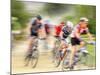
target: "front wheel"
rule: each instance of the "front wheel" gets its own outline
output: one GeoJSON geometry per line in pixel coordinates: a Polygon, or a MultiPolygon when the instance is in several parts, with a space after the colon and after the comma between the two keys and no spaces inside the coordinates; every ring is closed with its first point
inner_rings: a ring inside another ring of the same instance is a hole
{"type": "Polygon", "coordinates": [[[54,63],[55,67],[59,67],[61,61],[60,57],[61,59],[60,54],[60,52],[58,51],[56,51],[54,58],[54,63]]]}
{"type": "Polygon", "coordinates": [[[70,52],[67,52],[64,57],[63,59],[62,66],[62,71],[66,71],[69,64],[69,58],[70,52]]]}
{"type": "Polygon", "coordinates": [[[39,51],[38,50],[34,50],[36,51],[33,51],[31,62],[32,69],[33,68],[35,68],[38,62],[39,55],[39,51]]]}

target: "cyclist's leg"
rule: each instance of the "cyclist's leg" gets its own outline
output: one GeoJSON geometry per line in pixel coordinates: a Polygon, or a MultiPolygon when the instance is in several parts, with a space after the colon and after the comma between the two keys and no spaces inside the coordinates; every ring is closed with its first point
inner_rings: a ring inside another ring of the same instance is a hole
{"type": "Polygon", "coordinates": [[[32,51],[33,45],[35,41],[36,36],[34,35],[29,38],[29,43],[28,52],[31,53],[32,51]]]}
{"type": "Polygon", "coordinates": [[[69,67],[71,67],[73,63],[73,59],[75,54],[77,51],[77,45],[73,46],[72,47],[72,48],[69,61],[69,67]]]}
{"type": "Polygon", "coordinates": [[[77,43],[80,45],[78,49],[80,51],[84,53],[88,53],[87,49],[86,48],[86,43],[82,40],[80,40],[80,43],[77,43]]]}
{"type": "Polygon", "coordinates": [[[74,56],[78,49],[77,50],[77,45],[81,42],[76,38],[71,38],[71,43],[72,45],[71,52],[69,60],[69,67],[72,67],[74,56]]]}
{"type": "Polygon", "coordinates": [[[29,40],[29,45],[28,50],[29,52],[32,48],[32,46],[34,39],[33,41],[33,37],[30,37],[29,40]]]}
{"type": "Polygon", "coordinates": [[[60,49],[58,50],[61,50],[62,54],[63,54],[61,58],[61,61],[63,59],[66,53],[66,49],[68,48],[68,45],[65,39],[64,38],[61,42],[60,49]]]}
{"type": "Polygon", "coordinates": [[[81,40],[79,49],[85,46],[85,42],[83,40],[82,42],[81,40]]]}

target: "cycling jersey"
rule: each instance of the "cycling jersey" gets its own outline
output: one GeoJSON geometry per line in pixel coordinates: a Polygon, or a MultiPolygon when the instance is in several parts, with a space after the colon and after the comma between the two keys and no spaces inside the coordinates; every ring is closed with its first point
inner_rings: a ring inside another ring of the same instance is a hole
{"type": "Polygon", "coordinates": [[[62,30],[62,27],[64,26],[60,25],[59,26],[55,26],[55,32],[56,36],[59,36],[62,30]]]}
{"type": "Polygon", "coordinates": [[[63,41],[65,39],[70,35],[71,31],[68,26],[64,26],[62,29],[62,33],[63,32],[61,36],[60,36],[63,41]]]}
{"type": "Polygon", "coordinates": [[[67,38],[70,33],[68,30],[69,30],[67,26],[65,26],[65,28],[64,26],[62,30],[63,32],[63,38],[67,38]]]}
{"type": "Polygon", "coordinates": [[[38,34],[37,30],[41,28],[42,27],[42,23],[37,23],[36,19],[35,21],[34,19],[32,23],[31,25],[32,25],[30,30],[31,32],[31,36],[38,36],[38,34]]]}
{"type": "Polygon", "coordinates": [[[76,32],[78,29],[78,33],[83,34],[85,34],[89,32],[88,28],[87,27],[85,28],[81,28],[80,25],[76,25],[71,34],[71,37],[76,37],[77,38],[76,32]]]}
{"type": "Polygon", "coordinates": [[[82,41],[80,37],[76,37],[78,36],[76,35],[78,30],[78,33],[83,34],[85,34],[89,32],[88,28],[87,27],[85,28],[81,28],[80,25],[76,25],[76,26],[72,32],[71,35],[71,44],[74,45],[79,45],[81,41],[82,41]]]}

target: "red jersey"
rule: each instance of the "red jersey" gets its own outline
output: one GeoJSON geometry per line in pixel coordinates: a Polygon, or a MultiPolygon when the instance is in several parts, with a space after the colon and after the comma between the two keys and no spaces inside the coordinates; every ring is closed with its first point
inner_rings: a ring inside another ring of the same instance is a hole
{"type": "Polygon", "coordinates": [[[59,26],[55,26],[55,32],[56,36],[59,36],[61,31],[62,31],[62,27],[64,26],[61,25],[57,25],[59,26]]]}

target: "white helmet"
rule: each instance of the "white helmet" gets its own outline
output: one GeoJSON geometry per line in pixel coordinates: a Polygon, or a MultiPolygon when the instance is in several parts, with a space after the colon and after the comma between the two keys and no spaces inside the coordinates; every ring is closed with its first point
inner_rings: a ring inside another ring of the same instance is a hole
{"type": "Polygon", "coordinates": [[[73,28],[73,23],[69,21],[66,22],[67,31],[70,33],[72,32],[73,28]]]}
{"type": "Polygon", "coordinates": [[[88,22],[89,21],[88,18],[84,17],[82,17],[81,16],[80,21],[84,21],[88,22]]]}
{"type": "Polygon", "coordinates": [[[69,21],[67,21],[66,24],[66,26],[71,28],[72,30],[73,28],[73,23],[69,21]]]}

